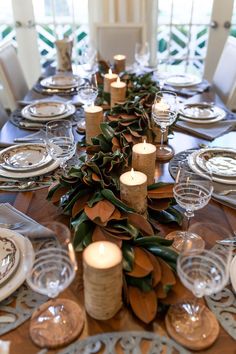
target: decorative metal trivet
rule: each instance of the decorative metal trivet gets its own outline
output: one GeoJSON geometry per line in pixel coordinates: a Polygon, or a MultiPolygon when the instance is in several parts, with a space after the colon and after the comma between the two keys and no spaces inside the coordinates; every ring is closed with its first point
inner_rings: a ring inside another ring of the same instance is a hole
{"type": "MultiPolygon", "coordinates": [[[[89,337],[83,340],[78,340],[64,349],[59,351],[58,354],[95,354],[99,352],[105,354],[113,354],[117,353],[130,354],[144,354],[143,347],[145,342],[145,353],[148,354],[176,353],[183,354],[190,354],[190,352],[171,339],[154,333],[143,331],[128,331],[126,332],[115,332],[102,334],[89,337]]],[[[37,354],[46,354],[48,350],[42,350],[37,354]]]]}
{"type": "Polygon", "coordinates": [[[188,167],[189,171],[191,171],[190,167],[188,165],[188,156],[192,153],[197,150],[197,148],[195,149],[189,149],[181,152],[177,154],[170,160],[169,165],[169,172],[173,179],[177,178],[176,177],[177,171],[180,163],[183,163],[187,169],[188,167]]]}

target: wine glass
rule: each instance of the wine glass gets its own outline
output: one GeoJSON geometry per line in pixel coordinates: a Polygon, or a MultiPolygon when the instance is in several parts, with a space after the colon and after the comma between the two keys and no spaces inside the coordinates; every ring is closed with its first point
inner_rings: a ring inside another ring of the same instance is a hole
{"type": "MultiPolygon", "coordinates": [[[[96,74],[92,74],[85,84],[84,86],[79,87],[78,92],[79,100],[83,103],[83,107],[89,106],[93,104],[94,104],[95,101],[97,97],[98,93],[97,77],[96,74]]],[[[87,128],[86,127],[85,117],[83,116],[79,121],[77,125],[78,129],[83,131],[87,128]]]]}
{"type": "Polygon", "coordinates": [[[167,91],[158,91],[155,97],[154,103],[152,107],[152,118],[155,124],[160,127],[161,133],[161,143],[157,145],[157,159],[161,161],[166,161],[173,157],[173,149],[169,146],[163,144],[164,136],[168,126],[174,123],[177,117],[178,111],[178,101],[177,96],[175,93],[167,91]]]}
{"type": "Polygon", "coordinates": [[[82,52],[80,56],[80,63],[84,72],[84,77],[88,77],[91,73],[95,73],[97,70],[97,64],[96,66],[97,60],[97,51],[92,47],[88,46],[84,46],[82,49],[82,52]]]}
{"type": "Polygon", "coordinates": [[[175,339],[186,346],[192,349],[201,349],[212,344],[218,336],[219,330],[219,325],[214,315],[206,306],[199,302],[199,298],[211,295],[218,292],[224,288],[228,281],[229,277],[229,263],[231,258],[231,254],[221,247],[216,247],[211,250],[196,249],[186,252],[181,253],[177,260],[177,272],[180,279],[184,286],[194,294],[195,298],[171,306],[166,317],[166,324],[169,334],[175,339]]]}
{"type": "Polygon", "coordinates": [[[148,66],[148,62],[150,57],[150,50],[148,42],[144,42],[146,43],[136,43],[135,46],[135,59],[138,65],[138,71],[142,72],[143,68],[146,66],[148,66]]]}
{"type": "MultiPolygon", "coordinates": [[[[74,250],[71,241],[70,231],[67,226],[59,222],[54,221],[43,224],[52,230],[55,235],[55,241],[51,240],[50,244],[42,243],[35,252],[35,258],[31,269],[27,271],[26,281],[31,288],[36,292],[47,296],[54,299],[42,305],[36,310],[31,319],[30,328],[30,333],[33,340],[37,344],[41,346],[41,340],[49,338],[52,345],[56,344],[60,341],[62,336],[66,333],[66,340],[73,335],[72,330],[73,325],[70,313],[68,307],[72,304],[64,299],[55,299],[61,292],[69,286],[75,277],[77,269],[77,264],[74,250]]],[[[77,304],[72,301],[75,311],[77,304]]]]}
{"type": "Polygon", "coordinates": [[[70,121],[62,120],[57,120],[59,121],[54,120],[46,124],[46,147],[47,151],[52,158],[56,160],[60,160],[60,166],[66,175],[67,169],[67,161],[75,154],[76,148],[76,144],[74,138],[72,127],[72,123],[70,121]]]}
{"type": "Polygon", "coordinates": [[[186,165],[180,164],[177,174],[175,184],[173,190],[174,195],[175,199],[179,206],[185,209],[184,215],[187,219],[187,224],[186,231],[176,231],[172,232],[168,235],[166,237],[170,239],[174,239],[173,247],[174,247],[178,250],[182,250],[183,246],[185,249],[198,248],[204,248],[205,244],[204,240],[198,235],[194,233],[188,231],[190,222],[190,218],[194,217],[194,212],[206,206],[210,200],[213,191],[212,178],[210,173],[204,171],[204,174],[200,175],[194,172],[190,171],[186,165]]]}

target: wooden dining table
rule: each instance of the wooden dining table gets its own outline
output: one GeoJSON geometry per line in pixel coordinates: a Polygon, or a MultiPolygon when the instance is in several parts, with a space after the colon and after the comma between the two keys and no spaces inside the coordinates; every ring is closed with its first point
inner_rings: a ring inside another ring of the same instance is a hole
{"type": "MultiPolygon", "coordinates": [[[[0,191],[0,202],[4,203],[8,202],[16,208],[25,213],[39,223],[55,220],[69,225],[69,217],[62,214],[57,206],[46,200],[47,194],[47,188],[35,191],[15,192],[0,191]]],[[[135,331],[143,330],[168,336],[163,317],[157,315],[156,319],[151,323],[147,325],[138,320],[127,306],[123,305],[121,309],[112,319],[104,321],[99,321],[92,318],[86,313],[85,325],[79,338],[83,339],[96,334],[117,331],[135,331]]],[[[196,212],[194,217],[191,223],[212,223],[228,230],[230,233],[236,230],[236,210],[223,205],[212,199],[207,206],[196,212]]],[[[209,146],[226,147],[235,147],[236,137],[236,132],[234,131],[222,136],[211,142],[192,136],[182,132],[174,132],[173,138],[169,140],[169,144],[173,147],[175,154],[191,148],[198,148],[201,144],[205,144],[209,146]]],[[[14,330],[2,336],[1,339],[11,341],[10,354],[32,354],[37,353],[40,349],[34,345],[29,336],[29,319],[27,321],[14,330]]],[[[214,354],[232,354],[236,353],[236,341],[221,327],[219,336],[214,344],[208,349],[199,351],[199,353],[214,354]]],[[[72,284],[62,293],[59,296],[63,298],[67,298],[72,300],[84,307],[82,270],[81,261],[81,254],[78,254],[78,259],[79,265],[76,277],[72,284]]],[[[19,137],[29,134],[28,131],[15,127],[12,123],[7,122],[0,132],[0,141],[12,143],[15,137],[19,137]]],[[[156,181],[174,182],[168,170],[168,163],[156,163],[156,181]]],[[[215,235],[210,231],[202,236],[208,246],[214,245],[216,239],[222,237],[220,233],[215,235]]],[[[177,228],[177,224],[170,224],[160,225],[161,232],[165,235],[177,228]]],[[[213,99],[218,99],[214,94],[209,98],[209,93],[198,95],[197,99],[204,102],[206,98],[213,99]]],[[[58,351],[52,350],[48,353],[55,353],[58,351]]]]}

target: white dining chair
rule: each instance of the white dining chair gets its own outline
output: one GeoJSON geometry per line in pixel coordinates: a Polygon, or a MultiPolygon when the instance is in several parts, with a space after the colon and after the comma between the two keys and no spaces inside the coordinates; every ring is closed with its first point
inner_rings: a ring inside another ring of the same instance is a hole
{"type": "Polygon", "coordinates": [[[1,47],[0,48],[0,81],[3,87],[4,99],[4,107],[13,110],[17,107],[17,101],[22,100],[28,91],[28,87],[18,58],[15,49],[10,43],[1,47]]]}
{"type": "Polygon", "coordinates": [[[216,92],[220,97],[227,107],[231,109],[236,109],[236,38],[229,36],[226,42],[220,58],[212,80],[212,85],[216,92]]]}
{"type": "Polygon", "coordinates": [[[2,128],[2,126],[6,123],[9,118],[9,117],[1,101],[0,102],[0,128],[2,128]]]}
{"type": "Polygon", "coordinates": [[[96,38],[95,42],[95,46],[98,53],[98,58],[108,61],[113,62],[114,55],[118,54],[122,54],[126,56],[126,63],[129,65],[134,62],[135,46],[136,43],[142,43],[143,37],[143,25],[133,24],[124,24],[126,25],[118,24],[113,24],[95,23],[95,34],[96,38]]]}

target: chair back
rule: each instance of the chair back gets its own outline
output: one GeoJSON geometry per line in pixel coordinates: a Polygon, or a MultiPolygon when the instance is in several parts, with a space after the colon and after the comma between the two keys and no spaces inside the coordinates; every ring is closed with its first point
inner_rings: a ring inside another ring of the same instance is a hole
{"type": "Polygon", "coordinates": [[[124,24],[126,25],[118,24],[103,24],[97,23],[95,26],[96,41],[95,45],[98,52],[98,58],[103,60],[110,61],[112,64],[114,55],[118,54],[122,54],[126,56],[126,64],[130,65],[134,62],[135,46],[136,43],[142,43],[143,37],[143,29],[142,25],[130,24],[124,24]]]}
{"type": "Polygon", "coordinates": [[[227,40],[223,50],[215,72],[213,78],[212,83],[213,87],[217,93],[226,105],[231,109],[236,109],[236,38],[229,36],[227,40]]]}
{"type": "Polygon", "coordinates": [[[3,106],[2,102],[0,100],[0,128],[2,128],[2,126],[6,123],[9,118],[9,117],[6,111],[3,106]]]}
{"type": "Polygon", "coordinates": [[[28,87],[23,73],[22,68],[18,59],[15,48],[9,44],[0,48],[0,80],[3,86],[4,92],[4,106],[10,110],[14,110],[17,106],[17,101],[23,99],[26,94],[28,90],[28,87]]]}

